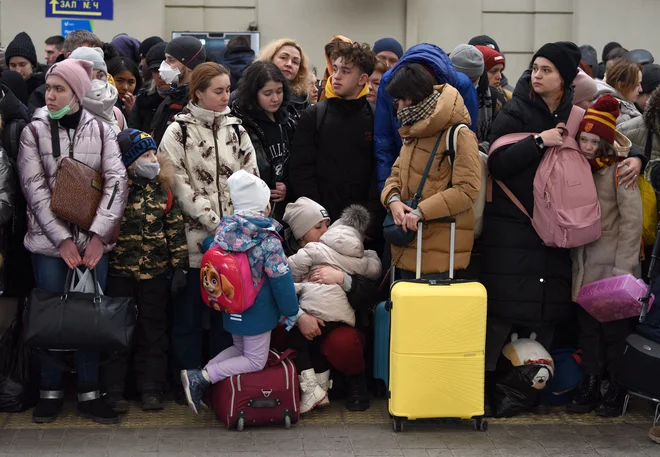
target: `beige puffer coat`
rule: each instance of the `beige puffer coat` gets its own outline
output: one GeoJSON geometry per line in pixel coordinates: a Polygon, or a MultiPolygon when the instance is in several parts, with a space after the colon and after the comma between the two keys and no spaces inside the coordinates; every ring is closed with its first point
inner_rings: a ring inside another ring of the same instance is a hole
{"type": "MultiPolygon", "coordinates": [[[[639,275],[639,259],[642,235],[642,206],[639,188],[628,188],[618,185],[616,173],[617,167],[616,164],[596,171],[593,175],[601,208],[601,237],[596,241],[587,245],[572,249],[571,253],[573,270],[572,299],[575,301],[581,287],[588,283],[615,276],[626,274],[639,275]]],[[[627,157],[631,142],[623,135],[617,132],[615,148],[619,157],[627,157]]]]}
{"type": "MultiPolygon", "coordinates": [[[[449,270],[450,234],[450,224],[433,221],[437,219],[452,216],[456,218],[455,269],[464,269],[469,265],[474,239],[475,217],[472,207],[479,194],[482,174],[477,139],[474,133],[464,128],[459,131],[453,168],[448,161],[443,159],[446,148],[446,136],[450,127],[460,123],[471,125],[470,116],[462,98],[456,89],[448,84],[434,87],[441,94],[435,110],[431,116],[411,126],[404,126],[399,129],[404,144],[381,194],[381,203],[388,208],[392,196],[397,195],[404,201],[412,199],[418,187],[436,141],[441,138],[433,164],[424,187],[418,207],[424,217],[423,232],[421,274],[445,273],[449,270]]],[[[392,246],[392,255],[397,268],[415,272],[417,252],[416,240],[403,247],[392,246]]]]}
{"type": "MultiPolygon", "coordinates": [[[[49,116],[46,108],[40,108],[35,112],[32,122],[22,131],[18,159],[18,168],[22,189],[27,201],[28,232],[24,244],[29,252],[60,258],[58,246],[70,237],[76,244],[80,253],[84,253],[90,240],[90,233],[81,231],[76,227],[55,216],[50,209],[51,196],[56,183],[57,170],[62,158],[67,157],[71,141],[69,132],[60,125],[59,136],[61,155],[57,161],[53,156],[49,116]]],[[[89,112],[83,109],[77,130],[72,134],[74,158],[79,161],[100,172],[103,178],[103,196],[89,232],[100,235],[104,243],[104,252],[109,252],[113,247],[112,239],[121,220],[127,200],[128,184],[126,170],[121,160],[120,149],[111,125],[98,120],[89,112]]]]}
{"type": "Polygon", "coordinates": [[[345,291],[338,284],[328,285],[308,282],[309,275],[314,268],[325,265],[337,268],[349,275],[359,275],[371,280],[379,280],[381,273],[381,262],[374,250],[365,250],[362,242],[363,236],[354,228],[343,224],[341,219],[332,225],[328,231],[320,238],[320,242],[307,244],[287,260],[296,284],[296,291],[299,295],[299,306],[306,312],[324,321],[331,322],[344,322],[351,326],[355,326],[355,313],[349,302],[345,291]]]}
{"type": "Polygon", "coordinates": [[[233,213],[227,179],[235,172],[242,169],[258,176],[256,155],[248,134],[240,124],[240,120],[230,115],[229,109],[221,113],[204,109],[190,102],[167,129],[159,146],[158,153],[168,157],[175,166],[174,184],[172,190],[184,214],[189,255],[190,268],[200,268],[203,254],[202,242],[210,235],[214,236],[221,217],[233,213]],[[184,146],[180,123],[186,124],[186,142],[184,146]],[[234,127],[238,126],[239,138],[234,127]]]}

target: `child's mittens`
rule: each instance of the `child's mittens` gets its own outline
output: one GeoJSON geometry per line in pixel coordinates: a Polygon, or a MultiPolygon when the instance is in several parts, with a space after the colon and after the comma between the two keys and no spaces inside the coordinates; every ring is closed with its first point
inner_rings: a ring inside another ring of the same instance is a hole
{"type": "Polygon", "coordinates": [[[214,236],[207,236],[202,243],[202,249],[203,253],[206,253],[211,247],[214,241],[214,236]]]}

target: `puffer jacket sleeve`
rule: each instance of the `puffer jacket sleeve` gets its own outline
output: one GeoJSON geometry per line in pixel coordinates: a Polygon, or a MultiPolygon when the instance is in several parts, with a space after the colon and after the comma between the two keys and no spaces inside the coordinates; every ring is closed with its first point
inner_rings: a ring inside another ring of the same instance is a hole
{"type": "Polygon", "coordinates": [[[4,225],[10,221],[12,217],[16,194],[16,183],[12,166],[8,154],[0,147],[0,226],[4,225]]]}
{"type": "MultiPolygon", "coordinates": [[[[174,178],[172,191],[178,202],[184,215],[191,218],[199,220],[209,232],[214,232],[220,222],[220,218],[212,209],[211,203],[208,198],[201,194],[196,194],[192,186],[186,159],[186,147],[181,143],[182,139],[181,129],[178,122],[173,122],[167,129],[159,145],[158,154],[162,155],[171,161],[174,165],[174,178]]],[[[190,142],[190,137],[188,134],[188,145],[190,142]]]]}
{"type": "Polygon", "coordinates": [[[302,282],[307,275],[308,275],[313,264],[313,260],[310,254],[306,248],[302,248],[295,254],[288,257],[287,261],[293,277],[294,282],[302,282]]]}
{"type": "Polygon", "coordinates": [[[364,255],[362,260],[364,264],[364,270],[361,275],[371,280],[376,280],[380,278],[382,270],[382,263],[376,252],[372,250],[365,250],[364,255]]]}
{"type": "Polygon", "coordinates": [[[401,140],[396,126],[392,122],[392,100],[386,91],[386,85],[381,84],[378,91],[374,128],[374,141],[378,190],[382,191],[386,182],[390,176],[392,168],[399,154],[401,144],[401,140]]]}
{"type": "Polygon", "coordinates": [[[481,183],[481,168],[477,140],[475,134],[465,129],[459,130],[458,145],[452,171],[452,186],[421,201],[418,206],[425,219],[429,221],[440,218],[457,215],[470,209],[473,205],[479,194],[481,183]]]}
{"type": "Polygon", "coordinates": [[[278,238],[271,236],[262,242],[262,249],[269,253],[264,262],[264,271],[271,287],[277,308],[282,315],[289,317],[297,315],[299,308],[293,277],[291,271],[288,266],[281,242],[278,238]]]}
{"type": "MultiPolygon", "coordinates": [[[[514,144],[499,148],[490,154],[488,160],[488,167],[493,178],[500,180],[507,180],[519,175],[525,170],[536,165],[541,160],[541,155],[532,135],[514,144]]],[[[518,113],[513,113],[511,108],[515,102],[511,102],[501,110],[492,127],[489,143],[493,145],[496,140],[505,135],[513,133],[519,133],[524,131],[523,122],[518,116],[518,113]]]]}
{"type": "Polygon", "coordinates": [[[245,128],[240,124],[239,129],[240,134],[239,149],[243,155],[243,159],[241,163],[241,169],[249,173],[259,176],[259,171],[257,161],[256,153],[249,135],[245,128]]]}
{"type": "MultiPolygon", "coordinates": [[[[103,145],[101,161],[101,173],[104,185],[103,194],[94,219],[90,228],[90,232],[99,235],[105,244],[110,244],[124,213],[128,196],[128,182],[126,169],[121,159],[121,155],[116,136],[112,128],[107,125],[102,127],[102,140],[103,145]]],[[[99,123],[96,127],[101,127],[99,123]]],[[[101,135],[101,129],[98,134],[101,135]]]]}
{"type": "Polygon", "coordinates": [[[400,177],[400,171],[401,155],[396,160],[391,168],[390,176],[386,179],[384,187],[381,194],[381,202],[385,208],[389,208],[389,201],[392,196],[397,195],[401,196],[401,187],[402,185],[400,177]]]}
{"type": "Polygon", "coordinates": [[[18,159],[18,169],[21,186],[30,211],[35,217],[42,231],[53,245],[58,248],[62,242],[73,237],[68,225],[62,220],[56,217],[50,209],[50,204],[52,196],[52,192],[48,184],[35,136],[32,129],[37,130],[34,124],[30,124],[22,131],[18,159]]]}
{"type": "Polygon", "coordinates": [[[639,257],[642,235],[642,224],[643,218],[641,197],[639,188],[626,187],[617,185],[616,190],[616,194],[618,209],[621,217],[619,225],[619,229],[616,246],[616,252],[615,263],[613,271],[613,275],[632,274],[639,262],[639,257]]]}

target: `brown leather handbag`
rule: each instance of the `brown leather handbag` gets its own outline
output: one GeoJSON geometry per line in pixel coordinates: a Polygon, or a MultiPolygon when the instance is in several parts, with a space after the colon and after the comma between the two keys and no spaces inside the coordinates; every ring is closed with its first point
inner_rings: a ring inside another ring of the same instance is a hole
{"type": "MultiPolygon", "coordinates": [[[[99,172],[74,158],[73,147],[75,138],[71,138],[69,149],[69,156],[62,159],[57,172],[56,180],[51,199],[50,209],[58,217],[77,226],[85,231],[89,230],[96,215],[103,193],[103,179],[99,172]]],[[[59,139],[59,126],[57,121],[50,119],[53,155],[56,160],[61,155],[59,139]]],[[[101,139],[104,135],[104,130],[101,123],[97,122],[101,132],[101,139]]]]}

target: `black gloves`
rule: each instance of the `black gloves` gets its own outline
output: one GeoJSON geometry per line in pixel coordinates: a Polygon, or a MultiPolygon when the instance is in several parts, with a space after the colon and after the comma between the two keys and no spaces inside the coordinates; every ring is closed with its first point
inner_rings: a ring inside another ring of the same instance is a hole
{"type": "Polygon", "coordinates": [[[172,278],[171,285],[171,294],[173,298],[178,295],[186,289],[188,282],[187,271],[177,266],[174,271],[172,278]]]}

